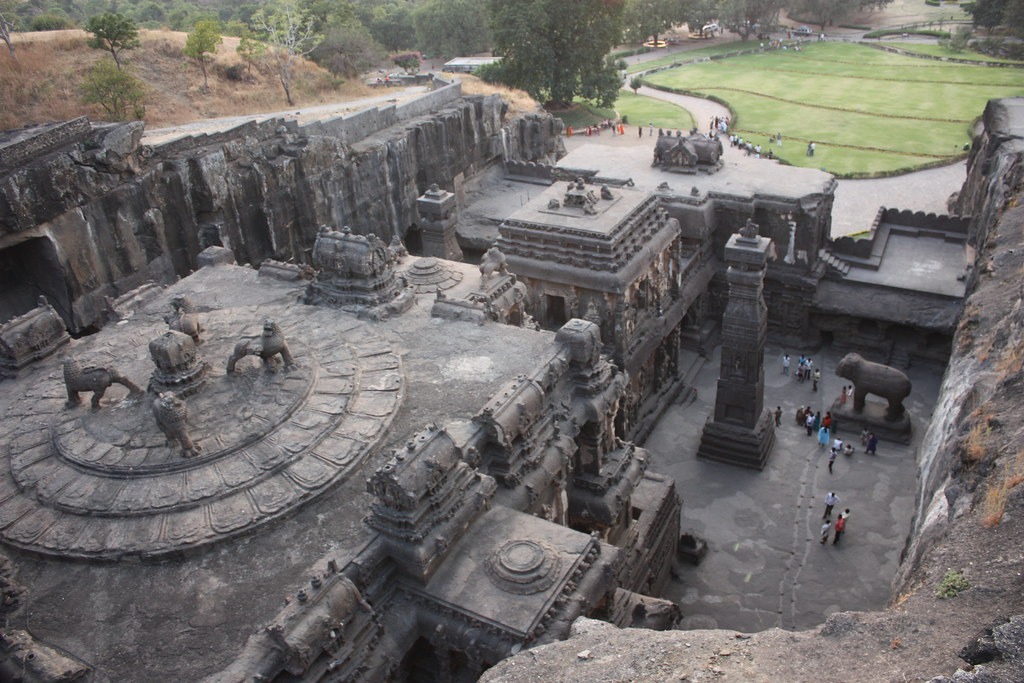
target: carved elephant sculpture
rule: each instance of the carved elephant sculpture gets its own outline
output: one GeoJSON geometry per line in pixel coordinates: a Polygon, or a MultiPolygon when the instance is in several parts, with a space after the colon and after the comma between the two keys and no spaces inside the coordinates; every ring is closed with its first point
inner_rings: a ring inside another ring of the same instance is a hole
{"type": "Polygon", "coordinates": [[[91,406],[93,410],[98,410],[105,392],[112,384],[116,383],[126,387],[133,394],[142,394],[142,390],[129,379],[113,368],[97,367],[90,366],[82,367],[75,358],[68,357],[63,360],[63,376],[68,398],[65,406],[69,408],[80,405],[82,400],[78,393],[85,391],[93,392],[91,406]]]}
{"type": "Polygon", "coordinates": [[[892,421],[901,418],[905,410],[902,401],[910,394],[912,385],[908,377],[900,370],[864,359],[859,353],[848,353],[839,363],[836,369],[836,374],[853,382],[854,388],[853,410],[858,413],[863,411],[867,394],[874,394],[886,399],[888,403],[886,419],[892,421]]]}

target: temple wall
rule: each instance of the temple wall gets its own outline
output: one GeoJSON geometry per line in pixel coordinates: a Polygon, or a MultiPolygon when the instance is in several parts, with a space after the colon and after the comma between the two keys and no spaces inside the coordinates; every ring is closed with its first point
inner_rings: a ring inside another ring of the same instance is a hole
{"type": "Polygon", "coordinates": [[[150,278],[164,283],[195,270],[197,253],[209,245],[231,247],[240,263],[257,264],[268,258],[306,263],[319,225],[350,226],[355,233],[375,233],[387,242],[395,234],[403,235],[418,219],[414,201],[434,182],[447,189],[502,158],[534,160],[554,153],[558,130],[549,117],[535,115],[505,120],[506,104],[497,96],[459,97],[458,84],[435,91],[408,105],[378,109],[302,128],[281,120],[247,123],[230,131],[184,138],[154,147],[141,145],[141,125],[95,126],[84,141],[37,158],[0,178],[0,250],[38,236],[53,242],[72,305],[60,312],[73,332],[104,322],[103,298],[118,295],[150,278]]]}

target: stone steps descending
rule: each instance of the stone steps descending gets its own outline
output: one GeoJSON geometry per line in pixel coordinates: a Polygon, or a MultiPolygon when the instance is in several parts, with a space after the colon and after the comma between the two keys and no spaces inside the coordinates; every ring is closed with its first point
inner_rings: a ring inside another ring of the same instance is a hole
{"type": "Polygon", "coordinates": [[[840,276],[844,277],[849,274],[851,267],[849,263],[844,260],[839,258],[825,248],[819,251],[819,259],[823,261],[831,272],[840,276]]]}

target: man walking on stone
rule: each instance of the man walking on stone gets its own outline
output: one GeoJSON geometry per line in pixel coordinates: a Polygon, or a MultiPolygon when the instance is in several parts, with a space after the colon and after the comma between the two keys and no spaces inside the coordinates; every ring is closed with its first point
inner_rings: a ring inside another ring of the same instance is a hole
{"type": "Polygon", "coordinates": [[[834,492],[828,492],[825,498],[825,511],[823,515],[823,519],[828,519],[830,516],[833,509],[834,505],[838,503],[840,499],[836,495],[834,492]]]}
{"type": "Polygon", "coordinates": [[[824,522],[822,525],[820,533],[820,543],[824,545],[827,542],[832,525],[831,520],[826,517],[824,522]]]}
{"type": "Polygon", "coordinates": [[[776,410],[774,413],[774,423],[776,427],[781,426],[781,421],[783,412],[780,406],[777,406],[776,410]]]}
{"type": "Polygon", "coordinates": [[[840,514],[835,523],[835,534],[833,542],[833,546],[839,543],[841,536],[845,531],[846,524],[849,514],[849,509],[847,509],[842,513],[840,514]]]}

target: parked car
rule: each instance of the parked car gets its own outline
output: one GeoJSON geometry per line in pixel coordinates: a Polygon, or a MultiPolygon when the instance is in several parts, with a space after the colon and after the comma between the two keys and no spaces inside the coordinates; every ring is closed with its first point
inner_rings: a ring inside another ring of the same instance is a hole
{"type": "Polygon", "coordinates": [[[807,36],[811,35],[812,31],[809,27],[805,25],[801,25],[793,31],[794,34],[800,36],[807,36]]]}
{"type": "Polygon", "coordinates": [[[715,23],[710,23],[702,27],[702,34],[713,34],[721,32],[721,28],[719,24],[715,23]]]}

